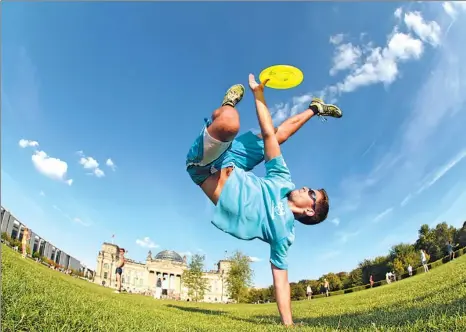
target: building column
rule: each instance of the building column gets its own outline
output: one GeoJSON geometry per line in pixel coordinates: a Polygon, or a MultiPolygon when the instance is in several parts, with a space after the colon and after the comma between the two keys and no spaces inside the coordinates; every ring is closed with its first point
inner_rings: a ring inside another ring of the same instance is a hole
{"type": "Polygon", "coordinates": [[[6,228],[6,232],[9,237],[11,237],[14,224],[15,218],[12,216],[7,212],[6,211],[5,215],[8,218],[6,228]]]}
{"type": "Polygon", "coordinates": [[[34,248],[35,238],[36,234],[31,231],[31,236],[29,241],[29,245],[31,249],[31,257],[34,252],[34,248]]]}
{"type": "MultiPolygon", "coordinates": [[[[6,232],[8,233],[8,228],[10,220],[10,214],[9,212],[5,210],[3,216],[2,215],[1,226],[1,232],[6,232]]],[[[11,233],[7,235],[9,235],[10,237],[11,233]]]]}
{"type": "Polygon", "coordinates": [[[176,275],[175,278],[176,285],[176,289],[177,293],[179,293],[181,296],[181,275],[176,275]]]}

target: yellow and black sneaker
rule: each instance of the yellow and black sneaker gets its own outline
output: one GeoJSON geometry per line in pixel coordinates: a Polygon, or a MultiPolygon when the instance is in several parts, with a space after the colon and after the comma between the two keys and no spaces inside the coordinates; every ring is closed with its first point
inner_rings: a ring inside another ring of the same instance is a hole
{"type": "Polygon", "coordinates": [[[232,107],[234,107],[242,100],[245,90],[244,86],[240,84],[236,84],[238,85],[234,85],[228,89],[224,97],[222,104],[222,106],[228,105],[232,107]]]}
{"type": "Polygon", "coordinates": [[[331,104],[325,104],[323,100],[318,98],[313,98],[309,106],[309,108],[316,112],[316,115],[320,117],[322,121],[326,121],[325,117],[329,117],[340,118],[342,117],[342,112],[338,106],[331,104]]]}

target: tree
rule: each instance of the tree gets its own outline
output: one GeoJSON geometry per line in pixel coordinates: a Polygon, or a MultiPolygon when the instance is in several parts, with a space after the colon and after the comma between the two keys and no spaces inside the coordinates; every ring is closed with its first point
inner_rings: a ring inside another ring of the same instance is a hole
{"type": "Polygon", "coordinates": [[[391,262],[389,265],[390,269],[395,271],[398,276],[404,273],[409,265],[415,267],[419,266],[419,256],[415,249],[413,245],[401,243],[392,247],[389,254],[391,262]]]}
{"type": "Polygon", "coordinates": [[[363,276],[362,271],[363,270],[359,267],[350,272],[347,279],[345,281],[347,282],[343,285],[345,289],[354,287],[358,286],[363,285],[363,281],[362,276],[363,276]]]}
{"type": "Polygon", "coordinates": [[[329,273],[325,275],[323,275],[320,279],[321,283],[323,283],[325,278],[329,282],[329,286],[331,291],[334,291],[339,290],[343,288],[343,284],[339,277],[334,273],[329,273]]]}
{"type": "Polygon", "coordinates": [[[458,247],[466,247],[466,221],[465,221],[462,227],[456,233],[454,242],[460,246],[458,247]]]}
{"type": "Polygon", "coordinates": [[[290,282],[291,299],[294,300],[301,300],[305,298],[306,296],[306,287],[308,287],[303,285],[305,284],[299,283],[293,283],[295,282],[291,283],[290,282]]]}
{"type": "Polygon", "coordinates": [[[419,230],[419,235],[418,239],[415,244],[415,249],[416,247],[417,251],[421,250],[424,250],[435,260],[437,253],[438,255],[439,249],[436,244],[435,234],[434,230],[429,228],[428,224],[423,224],[419,230]]]}
{"type": "Polygon", "coordinates": [[[187,270],[183,274],[183,283],[188,289],[188,296],[190,296],[193,301],[198,301],[203,299],[206,290],[208,290],[207,280],[203,277],[203,273],[205,256],[197,254],[192,256],[189,266],[187,270]]]}
{"type": "Polygon", "coordinates": [[[237,251],[229,258],[230,264],[230,269],[225,280],[230,299],[236,299],[238,303],[242,300],[246,298],[248,292],[248,288],[252,285],[253,272],[250,266],[250,258],[242,253],[237,251]]]}
{"type": "Polygon", "coordinates": [[[390,260],[389,256],[378,256],[372,260],[368,258],[358,265],[360,266],[362,273],[362,284],[368,284],[372,274],[374,281],[378,281],[384,279],[385,279],[385,275],[390,269],[389,264],[390,260]]]}

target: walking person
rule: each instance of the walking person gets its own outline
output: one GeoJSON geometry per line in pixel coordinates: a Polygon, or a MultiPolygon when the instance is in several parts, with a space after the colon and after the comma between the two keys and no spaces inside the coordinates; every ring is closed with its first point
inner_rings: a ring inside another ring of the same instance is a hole
{"type": "Polygon", "coordinates": [[[312,299],[312,289],[309,284],[307,287],[306,293],[307,295],[307,299],[310,300],[312,299]]]}
{"type": "Polygon", "coordinates": [[[329,283],[327,279],[324,279],[324,286],[326,297],[330,296],[329,295],[329,283]]]}
{"type": "Polygon", "coordinates": [[[125,259],[124,255],[125,253],[125,249],[121,248],[119,250],[119,256],[116,269],[115,272],[116,276],[117,288],[115,291],[115,293],[119,293],[121,292],[122,284],[122,276],[123,268],[125,264],[125,259]]]}
{"type": "Polygon", "coordinates": [[[412,276],[412,267],[409,263],[408,269],[407,267],[408,271],[409,276],[412,276]]]}
{"type": "Polygon", "coordinates": [[[429,270],[427,263],[427,257],[426,252],[422,249],[420,250],[421,256],[421,262],[424,268],[425,272],[428,272],[429,270]]]}
{"type": "Polygon", "coordinates": [[[27,254],[27,244],[30,239],[30,232],[28,228],[24,228],[23,232],[22,241],[22,257],[25,258],[26,258],[27,254]]]}

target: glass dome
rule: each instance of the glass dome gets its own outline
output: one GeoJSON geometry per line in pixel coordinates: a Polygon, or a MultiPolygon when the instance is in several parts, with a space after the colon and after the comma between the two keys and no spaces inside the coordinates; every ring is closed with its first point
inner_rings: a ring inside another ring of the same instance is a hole
{"type": "Polygon", "coordinates": [[[183,259],[179,254],[174,251],[170,250],[166,250],[159,252],[155,257],[155,259],[172,261],[177,262],[183,263],[183,259]]]}

